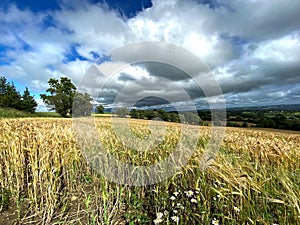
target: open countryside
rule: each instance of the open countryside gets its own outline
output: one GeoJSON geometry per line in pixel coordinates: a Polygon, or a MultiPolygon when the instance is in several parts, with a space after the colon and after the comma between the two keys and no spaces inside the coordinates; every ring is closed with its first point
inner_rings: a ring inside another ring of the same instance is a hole
{"type": "Polygon", "coordinates": [[[0,225],[300,225],[300,10],[300,0],[132,0],[65,0],[61,1],[1,0],[0,5],[0,225]]]}

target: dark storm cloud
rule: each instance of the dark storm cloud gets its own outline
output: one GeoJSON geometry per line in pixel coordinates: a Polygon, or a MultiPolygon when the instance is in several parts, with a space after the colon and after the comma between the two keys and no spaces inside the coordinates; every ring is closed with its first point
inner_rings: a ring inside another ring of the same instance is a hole
{"type": "Polygon", "coordinates": [[[166,99],[159,98],[155,96],[150,96],[145,98],[144,98],[135,103],[134,106],[135,107],[151,106],[164,105],[171,103],[165,100],[166,99]]]}
{"type": "Polygon", "coordinates": [[[185,72],[180,69],[175,67],[176,66],[169,65],[165,63],[155,62],[144,62],[142,63],[138,63],[137,66],[139,66],[147,70],[152,76],[156,76],[165,78],[171,81],[181,81],[189,79],[191,79],[191,76],[190,76],[185,72]]]}
{"type": "Polygon", "coordinates": [[[218,2],[227,7],[223,7],[223,10],[219,9],[220,13],[216,15],[215,25],[219,32],[230,34],[233,36],[239,36],[261,41],[281,37],[299,29],[300,13],[299,15],[300,5],[300,1],[289,1],[275,0],[271,2],[267,1],[243,1],[243,3],[237,0],[222,0],[218,2]]]}

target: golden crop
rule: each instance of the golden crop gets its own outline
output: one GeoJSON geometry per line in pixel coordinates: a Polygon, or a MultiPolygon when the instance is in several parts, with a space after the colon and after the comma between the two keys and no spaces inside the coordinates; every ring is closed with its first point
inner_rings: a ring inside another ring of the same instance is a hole
{"type": "MultiPolygon", "coordinates": [[[[289,224],[300,224],[300,134],[296,132],[281,132],[251,129],[227,128],[221,149],[212,164],[204,172],[199,166],[205,148],[209,139],[210,127],[200,127],[200,139],[190,145],[196,149],[186,165],[169,178],[157,184],[143,187],[132,187],[111,182],[89,166],[86,153],[81,149],[72,127],[72,119],[56,119],[29,118],[25,119],[0,119],[0,224],[125,224],[131,222],[135,224],[152,224],[156,218],[163,224],[202,224],[210,224],[217,221],[223,224],[268,224],[272,223],[289,224]],[[183,193],[190,189],[194,191],[193,200],[187,201],[183,193]],[[171,213],[176,207],[177,199],[186,209],[181,211],[171,213]],[[168,210],[168,216],[157,214],[168,210]],[[170,199],[173,192],[179,193],[170,199]]],[[[104,146],[105,154],[111,154],[121,161],[137,166],[148,166],[159,162],[168,157],[182,140],[180,136],[182,132],[180,124],[155,122],[129,119],[131,136],[122,127],[116,128],[120,122],[112,123],[113,118],[95,118],[98,138],[104,146]]],[[[184,125],[190,130],[196,129],[192,126],[184,125]]],[[[84,136],[81,141],[87,141],[84,136]]],[[[183,148],[182,151],[190,151],[183,148]]]]}

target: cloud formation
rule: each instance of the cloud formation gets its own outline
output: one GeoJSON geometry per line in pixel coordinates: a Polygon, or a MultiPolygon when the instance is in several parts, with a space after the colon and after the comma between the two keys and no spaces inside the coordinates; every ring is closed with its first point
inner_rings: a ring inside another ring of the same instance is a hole
{"type": "Polygon", "coordinates": [[[300,2],[292,0],[276,0],[272,1],[254,0],[245,1],[237,0],[213,0],[207,4],[194,0],[152,0],[152,6],[141,11],[134,16],[128,17],[106,4],[77,0],[72,2],[67,0],[61,2],[59,8],[39,11],[19,8],[13,4],[0,8],[0,73],[9,80],[15,80],[22,86],[28,86],[37,97],[46,89],[48,78],[66,75],[71,78],[75,84],[84,84],[85,90],[98,97],[98,102],[110,107],[122,90],[118,104],[130,102],[130,96],[141,104],[155,105],[155,96],[170,102],[169,99],[180,104],[187,99],[182,97],[182,90],[201,106],[209,100],[218,101],[218,96],[206,96],[193,80],[193,71],[201,72],[199,68],[191,63],[184,55],[180,57],[167,51],[153,52],[150,45],[142,49],[145,58],[159,55],[175,61],[176,65],[167,65],[162,62],[145,61],[127,65],[140,49],[133,48],[116,56],[108,54],[111,50],[124,45],[145,41],[159,41],[166,42],[187,50],[200,58],[209,69],[204,68],[199,75],[209,89],[208,72],[212,73],[222,89],[227,106],[235,106],[273,104],[291,104],[300,102],[300,2]],[[116,73],[107,81],[106,73],[100,69],[112,67],[114,62],[124,63],[124,69],[116,73]],[[90,74],[89,78],[82,79],[85,74],[90,74]],[[188,68],[182,72],[182,67],[188,68]]]}

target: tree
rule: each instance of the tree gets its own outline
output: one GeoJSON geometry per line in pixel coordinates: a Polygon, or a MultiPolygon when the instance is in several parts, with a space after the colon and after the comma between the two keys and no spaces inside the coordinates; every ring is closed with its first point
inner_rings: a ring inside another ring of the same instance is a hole
{"type": "MultiPolygon", "coordinates": [[[[187,113],[182,114],[184,119],[184,122],[190,124],[196,125],[200,125],[202,122],[201,118],[199,117],[197,113],[189,112],[185,112],[187,113]]],[[[181,120],[182,122],[182,119],[181,120]]]]}
{"type": "Polygon", "coordinates": [[[104,107],[101,105],[99,105],[96,107],[97,113],[102,114],[104,113],[104,107]]]}
{"type": "Polygon", "coordinates": [[[273,120],[269,118],[264,118],[264,117],[260,119],[258,125],[259,127],[270,128],[276,128],[277,126],[274,120],[273,120]]]}
{"type": "Polygon", "coordinates": [[[139,114],[138,110],[134,109],[133,108],[130,112],[131,119],[132,118],[139,118],[139,114]]]}
{"type": "Polygon", "coordinates": [[[0,96],[4,95],[6,92],[7,83],[6,82],[6,78],[4,77],[0,77],[0,96]]]}
{"type": "Polygon", "coordinates": [[[118,108],[116,112],[116,114],[120,117],[126,117],[129,113],[129,111],[127,107],[121,107],[123,108],[118,108]]]}
{"type": "Polygon", "coordinates": [[[171,123],[172,122],[180,122],[180,119],[178,114],[174,112],[171,112],[169,115],[171,123]]]}
{"type": "Polygon", "coordinates": [[[170,116],[169,113],[164,110],[161,109],[157,110],[157,111],[159,115],[158,118],[159,116],[162,120],[166,121],[169,121],[170,120],[170,116]]]}
{"type": "Polygon", "coordinates": [[[92,98],[91,98],[89,94],[85,93],[84,94],[80,93],[77,92],[74,98],[73,105],[73,110],[72,108],[73,116],[90,116],[92,111],[93,107],[91,103],[92,98]]]}
{"type": "Polygon", "coordinates": [[[17,91],[15,85],[14,87],[14,83],[7,83],[6,79],[5,77],[1,77],[0,80],[0,107],[4,107],[11,108],[20,109],[21,100],[21,96],[19,92],[17,91]]]}
{"type": "Polygon", "coordinates": [[[240,126],[243,127],[248,127],[249,126],[247,122],[244,121],[242,125],[240,126]]]}
{"type": "Polygon", "coordinates": [[[45,91],[50,93],[50,95],[42,94],[40,95],[47,107],[55,111],[64,117],[68,117],[67,116],[72,114],[72,108],[73,102],[76,92],[76,88],[69,78],[65,77],[60,77],[60,81],[56,79],[52,78],[49,79],[48,83],[50,87],[45,91]]]}
{"type": "Polygon", "coordinates": [[[151,110],[145,110],[145,116],[148,117],[146,118],[150,120],[154,118],[159,116],[157,111],[151,110]]]}
{"type": "Polygon", "coordinates": [[[24,92],[22,96],[21,95],[17,90],[14,84],[14,83],[7,82],[5,77],[0,77],[0,107],[13,108],[18,110],[22,110],[33,113],[35,110],[37,106],[37,102],[35,101],[34,97],[30,95],[29,89],[26,87],[24,92]]]}
{"type": "Polygon", "coordinates": [[[22,96],[21,95],[17,90],[14,84],[14,83],[7,82],[5,77],[0,77],[0,107],[13,108],[19,110],[23,110],[32,113],[34,112],[37,106],[37,102],[35,101],[34,97],[30,95],[29,89],[26,87],[24,92],[22,96]]]}
{"type": "Polygon", "coordinates": [[[23,110],[31,113],[35,112],[36,106],[37,108],[37,103],[34,98],[35,97],[31,96],[29,91],[27,87],[26,86],[24,93],[23,93],[20,107],[22,111],[23,110]]]}

